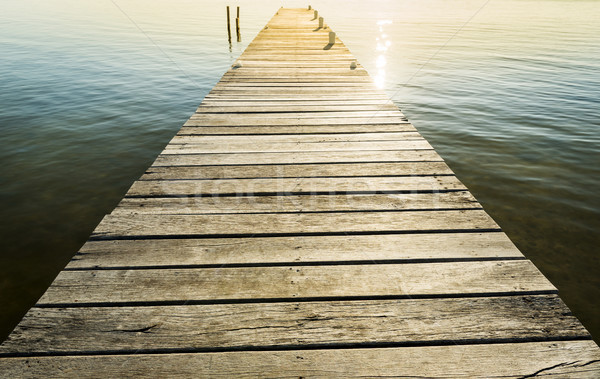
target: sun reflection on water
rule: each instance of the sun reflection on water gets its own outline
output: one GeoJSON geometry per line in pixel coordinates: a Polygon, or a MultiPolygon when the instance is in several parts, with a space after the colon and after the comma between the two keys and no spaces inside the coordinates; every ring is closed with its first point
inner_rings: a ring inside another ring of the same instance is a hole
{"type": "Polygon", "coordinates": [[[387,25],[392,24],[392,20],[381,20],[377,22],[379,30],[379,35],[376,39],[376,51],[379,53],[376,58],[376,64],[377,70],[374,76],[374,81],[376,86],[381,89],[384,87],[386,74],[385,67],[387,63],[387,60],[385,55],[388,49],[391,45],[391,41],[387,38],[390,37],[384,31],[384,26],[387,25]]]}

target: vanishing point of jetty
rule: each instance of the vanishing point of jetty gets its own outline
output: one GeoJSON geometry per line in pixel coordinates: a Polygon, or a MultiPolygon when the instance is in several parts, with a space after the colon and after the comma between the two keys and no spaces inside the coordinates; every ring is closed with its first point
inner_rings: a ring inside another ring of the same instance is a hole
{"type": "Polygon", "coordinates": [[[600,377],[600,349],[558,296],[555,287],[517,249],[434,150],[383,92],[377,89],[364,69],[313,9],[280,9],[206,98],[143,176],[135,182],[116,208],[102,220],[90,238],[0,348],[0,377],[121,377],[134,376],[237,377],[434,376],[529,377],[545,375],[600,377]]]}

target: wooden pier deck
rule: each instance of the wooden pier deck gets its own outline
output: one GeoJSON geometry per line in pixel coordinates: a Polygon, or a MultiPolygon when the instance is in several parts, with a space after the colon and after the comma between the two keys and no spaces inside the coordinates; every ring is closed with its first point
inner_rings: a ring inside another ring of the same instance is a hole
{"type": "Polygon", "coordinates": [[[376,88],[365,71],[339,39],[329,46],[329,28],[319,28],[311,10],[281,8],[206,98],[148,170],[131,188],[116,209],[104,218],[90,238],[0,348],[0,377],[115,377],[142,376],[233,377],[434,376],[529,377],[554,374],[572,377],[599,377],[600,352],[590,335],[562,302],[555,288],[517,249],[434,150],[383,92],[376,88]]]}

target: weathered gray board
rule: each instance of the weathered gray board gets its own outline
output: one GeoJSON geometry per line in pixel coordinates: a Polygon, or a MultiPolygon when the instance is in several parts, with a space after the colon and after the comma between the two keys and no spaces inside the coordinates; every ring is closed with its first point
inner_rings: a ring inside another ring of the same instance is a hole
{"type": "Polygon", "coordinates": [[[375,376],[446,377],[529,377],[545,375],[597,378],[600,374],[600,351],[589,335],[556,294],[556,290],[518,250],[431,147],[367,75],[340,40],[328,47],[330,28],[320,29],[311,9],[280,9],[239,59],[241,66],[230,69],[146,173],[135,182],[116,209],[104,218],[91,237],[0,348],[0,377],[129,377],[133,376],[240,377],[371,377],[375,376]]]}

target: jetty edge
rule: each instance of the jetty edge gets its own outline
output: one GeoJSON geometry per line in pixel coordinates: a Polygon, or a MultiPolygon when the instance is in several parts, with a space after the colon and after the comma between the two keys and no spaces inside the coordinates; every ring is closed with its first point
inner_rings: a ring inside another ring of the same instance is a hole
{"type": "Polygon", "coordinates": [[[556,288],[525,258],[417,130],[381,90],[315,10],[281,8],[202,102],[197,110],[112,212],[103,219],[89,239],[0,347],[0,377],[72,377],[201,376],[242,377],[477,376],[531,377],[550,374],[572,377],[599,377],[600,349],[558,296],[556,288]]]}

